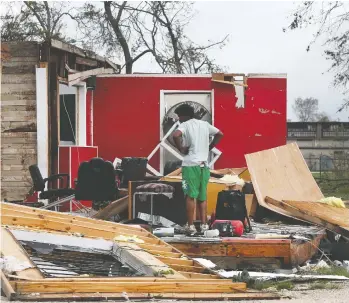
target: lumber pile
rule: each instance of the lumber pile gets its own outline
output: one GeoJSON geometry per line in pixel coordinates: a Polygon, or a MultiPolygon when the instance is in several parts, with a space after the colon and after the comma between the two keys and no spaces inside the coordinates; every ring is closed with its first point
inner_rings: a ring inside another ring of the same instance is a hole
{"type": "Polygon", "coordinates": [[[2,222],[1,239],[1,252],[2,258],[14,258],[18,264],[30,264],[22,268],[18,268],[11,272],[1,273],[1,282],[4,293],[10,300],[14,299],[31,300],[78,299],[106,298],[118,299],[149,298],[154,297],[184,299],[211,299],[215,298],[234,299],[272,299],[278,295],[246,292],[246,283],[234,283],[230,280],[221,279],[214,273],[197,262],[191,259],[172,246],[159,239],[144,229],[136,226],[130,226],[45,210],[32,208],[5,203],[1,203],[1,218],[2,222]],[[20,240],[15,237],[20,234],[41,233],[34,242],[41,243],[60,234],[60,239],[79,234],[85,242],[102,241],[97,243],[112,243],[113,249],[109,254],[114,255],[116,249],[128,265],[135,266],[143,276],[131,277],[88,277],[81,275],[67,278],[63,277],[52,278],[44,276],[42,272],[21,244],[20,240]],[[119,240],[127,237],[138,240],[133,242],[119,240]]]}
{"type": "Polygon", "coordinates": [[[349,210],[328,205],[317,202],[325,197],[324,196],[312,175],[296,143],[293,143],[267,150],[245,155],[247,164],[259,205],[271,210],[280,214],[317,225],[339,234],[349,239],[349,210]]]}

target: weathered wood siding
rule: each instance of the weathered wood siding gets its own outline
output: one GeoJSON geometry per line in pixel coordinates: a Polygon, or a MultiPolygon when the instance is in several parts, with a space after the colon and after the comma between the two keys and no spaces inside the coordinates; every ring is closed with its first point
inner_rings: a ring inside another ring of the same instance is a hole
{"type": "Polygon", "coordinates": [[[32,183],[28,169],[29,165],[37,163],[36,110],[36,96],[35,69],[39,59],[39,45],[34,42],[10,42],[1,44],[1,154],[1,199],[16,200],[23,200],[30,188],[32,183]]]}

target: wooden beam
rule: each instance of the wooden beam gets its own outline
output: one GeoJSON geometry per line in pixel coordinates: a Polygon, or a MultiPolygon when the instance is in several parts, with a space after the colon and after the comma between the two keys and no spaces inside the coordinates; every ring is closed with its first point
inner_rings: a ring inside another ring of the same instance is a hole
{"type": "Polygon", "coordinates": [[[76,57],[76,64],[85,65],[94,67],[98,65],[97,61],[95,60],[93,60],[85,58],[80,57],[76,57]]]}
{"type": "Polygon", "coordinates": [[[15,298],[16,294],[7,278],[1,269],[1,289],[4,294],[5,294],[9,301],[11,301],[15,298]]]}
{"type": "Polygon", "coordinates": [[[89,70],[77,73],[71,74],[68,75],[68,81],[69,85],[73,85],[91,76],[105,74],[111,74],[115,71],[114,70],[110,68],[110,69],[101,68],[97,68],[95,69],[89,70]]]}
{"type": "Polygon", "coordinates": [[[214,82],[226,84],[229,84],[235,86],[239,86],[248,87],[248,85],[246,84],[241,83],[232,81],[216,80],[213,79],[210,81],[214,82]]]}
{"type": "MultiPolygon", "coordinates": [[[[187,300],[226,301],[233,300],[231,301],[252,300],[271,300],[280,299],[280,295],[276,293],[253,292],[233,293],[176,293],[172,292],[168,293],[152,293],[147,292],[143,293],[127,293],[128,300],[144,299],[148,300],[153,298],[163,300],[167,299],[184,300],[189,301],[187,300]]],[[[118,293],[80,293],[58,294],[41,294],[39,293],[35,295],[18,295],[18,300],[35,301],[43,300],[48,301],[64,300],[73,301],[81,300],[81,299],[94,301],[115,300],[120,300],[124,301],[125,297],[118,293]]]]}
{"type": "Polygon", "coordinates": [[[265,202],[278,208],[286,211],[297,219],[315,224],[323,227],[336,233],[341,234],[345,237],[349,239],[349,230],[346,229],[336,225],[330,223],[322,219],[309,214],[291,205],[287,204],[287,202],[282,202],[274,199],[270,197],[266,197],[265,202]]]}
{"type": "MultiPolygon", "coordinates": [[[[104,230],[103,228],[87,227],[86,226],[72,223],[71,224],[61,221],[53,220],[49,219],[45,219],[26,217],[15,217],[3,215],[1,216],[2,224],[11,225],[29,226],[38,227],[42,229],[49,230],[53,230],[65,232],[78,233],[82,234],[84,236],[88,236],[101,237],[108,240],[113,240],[117,236],[134,236],[131,231],[126,231],[114,230],[116,231],[104,230]]],[[[141,240],[147,243],[154,244],[159,244],[159,241],[156,239],[144,236],[136,236],[141,240]]]]}
{"type": "Polygon", "coordinates": [[[172,264],[171,267],[164,263],[158,258],[147,252],[142,250],[140,247],[135,244],[131,243],[115,243],[113,249],[113,253],[118,260],[121,260],[126,263],[130,267],[147,276],[164,276],[169,279],[187,279],[180,274],[176,272],[172,264]]]}
{"type": "Polygon", "coordinates": [[[221,278],[217,275],[207,274],[195,273],[191,272],[187,272],[177,271],[181,274],[189,279],[219,279],[221,278]]]}
{"type": "MultiPolygon", "coordinates": [[[[66,278],[55,278],[33,279],[27,281],[32,282],[43,282],[41,283],[50,282],[64,282],[68,283],[83,282],[113,282],[117,283],[124,282],[150,282],[148,283],[157,282],[183,282],[184,279],[171,279],[156,277],[102,277],[98,278],[90,277],[86,277],[80,276],[82,277],[66,278]]],[[[207,283],[221,284],[219,283],[227,284],[231,284],[231,279],[216,279],[214,275],[213,278],[206,278],[202,279],[194,278],[190,280],[190,282],[207,283]]],[[[188,280],[184,280],[186,282],[188,280]]]]}
{"type": "Polygon", "coordinates": [[[16,281],[15,286],[16,291],[23,294],[28,293],[69,293],[74,292],[89,293],[93,292],[108,293],[124,292],[131,293],[164,293],[168,292],[185,293],[190,293],[194,292],[201,293],[225,293],[244,292],[246,289],[246,283],[233,283],[228,284],[222,283],[213,283],[215,280],[208,282],[192,282],[189,280],[183,280],[189,282],[134,282],[96,282],[92,283],[88,281],[71,283],[61,282],[38,282],[16,281]]]}
{"type": "Polygon", "coordinates": [[[22,216],[36,218],[45,219],[49,220],[49,219],[61,221],[68,223],[72,223],[91,227],[95,227],[113,231],[115,230],[128,231],[132,232],[134,235],[138,235],[147,236],[151,238],[157,238],[144,229],[136,226],[125,225],[117,223],[107,221],[99,220],[88,218],[62,213],[46,210],[16,205],[10,205],[6,203],[2,203],[2,215],[6,214],[10,216],[22,216]]]}
{"type": "MultiPolygon", "coordinates": [[[[53,217],[63,219],[67,219],[79,222],[86,223],[93,223],[99,226],[108,227],[116,227],[125,228],[134,231],[140,231],[146,234],[150,234],[149,232],[137,226],[133,226],[125,225],[118,223],[100,220],[93,219],[79,216],[75,216],[70,214],[57,212],[49,210],[34,208],[26,206],[10,204],[10,203],[1,202],[1,209],[13,210],[18,212],[31,213],[35,214],[49,217],[53,217]]],[[[156,237],[153,234],[152,237],[156,237]]]]}
{"type": "Polygon", "coordinates": [[[190,266],[194,266],[194,262],[193,260],[177,258],[165,257],[160,256],[156,258],[168,265],[175,265],[190,266]]]}
{"type": "MultiPolygon", "coordinates": [[[[24,250],[9,231],[3,227],[1,227],[1,255],[7,257],[5,256],[10,256],[15,257],[18,262],[25,262],[32,265],[32,268],[25,269],[21,271],[17,271],[16,274],[20,277],[32,279],[41,279],[44,277],[39,270],[35,266],[30,259],[27,254],[24,250]]],[[[4,222],[1,223],[4,224],[4,222]]]]}
{"type": "Polygon", "coordinates": [[[110,203],[109,205],[104,208],[100,210],[94,215],[93,214],[93,218],[98,219],[102,219],[106,220],[113,216],[117,215],[126,210],[127,210],[128,206],[128,200],[129,196],[128,195],[126,196],[121,198],[115,201],[110,203]]]}

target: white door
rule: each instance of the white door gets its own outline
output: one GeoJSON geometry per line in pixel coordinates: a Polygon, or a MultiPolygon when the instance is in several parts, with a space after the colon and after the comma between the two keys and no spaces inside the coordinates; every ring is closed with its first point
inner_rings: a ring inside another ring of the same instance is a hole
{"type": "MultiPolygon", "coordinates": [[[[165,118],[173,112],[173,107],[179,103],[188,102],[192,102],[202,111],[209,113],[205,115],[204,119],[211,123],[213,119],[212,114],[213,103],[212,92],[210,91],[199,91],[187,92],[189,91],[181,92],[180,91],[174,92],[169,92],[163,91],[162,93],[160,105],[160,138],[162,139],[165,134],[163,129],[167,129],[163,125],[165,118]]],[[[164,172],[164,168],[167,162],[172,161],[177,161],[178,159],[169,152],[167,150],[161,149],[160,160],[160,171],[162,175],[164,172]]]]}

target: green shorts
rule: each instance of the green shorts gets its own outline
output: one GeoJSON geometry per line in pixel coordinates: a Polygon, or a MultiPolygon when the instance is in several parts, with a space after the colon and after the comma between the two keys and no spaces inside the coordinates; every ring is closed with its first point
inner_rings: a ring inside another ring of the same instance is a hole
{"type": "Polygon", "coordinates": [[[183,191],[185,195],[198,200],[199,201],[205,201],[207,198],[207,187],[210,176],[210,171],[207,167],[193,166],[182,167],[182,185],[183,191]]]}

